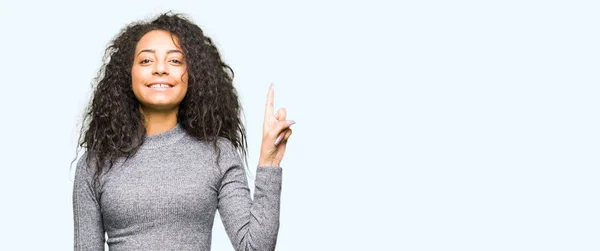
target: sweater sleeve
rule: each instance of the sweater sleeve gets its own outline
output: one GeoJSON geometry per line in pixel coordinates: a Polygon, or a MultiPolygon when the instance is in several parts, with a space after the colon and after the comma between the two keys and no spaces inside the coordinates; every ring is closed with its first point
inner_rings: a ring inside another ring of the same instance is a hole
{"type": "Polygon", "coordinates": [[[282,177],[282,167],[261,166],[257,167],[255,184],[254,199],[250,199],[250,193],[243,167],[239,158],[234,158],[238,160],[227,166],[223,175],[219,189],[218,202],[218,209],[225,229],[236,251],[246,251],[255,250],[266,251],[275,249],[279,227],[281,185],[282,177]]]}
{"type": "Polygon", "coordinates": [[[74,250],[77,251],[83,250],[88,251],[104,250],[105,236],[100,205],[96,191],[92,185],[93,174],[85,164],[86,153],[78,161],[75,174],[73,189],[73,198],[74,234],[74,250]]]}

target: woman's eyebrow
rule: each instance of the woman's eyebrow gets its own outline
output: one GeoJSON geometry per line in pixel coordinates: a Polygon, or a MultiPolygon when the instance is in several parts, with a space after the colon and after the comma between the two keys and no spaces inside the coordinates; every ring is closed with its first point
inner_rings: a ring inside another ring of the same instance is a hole
{"type": "MultiPolygon", "coordinates": [[[[145,49],[143,50],[142,50],[136,55],[139,56],[139,54],[143,53],[144,52],[149,52],[154,53],[157,51],[153,49],[145,49]]],[[[179,50],[175,49],[167,51],[167,54],[174,53],[179,53],[183,54],[183,52],[179,50]]]]}

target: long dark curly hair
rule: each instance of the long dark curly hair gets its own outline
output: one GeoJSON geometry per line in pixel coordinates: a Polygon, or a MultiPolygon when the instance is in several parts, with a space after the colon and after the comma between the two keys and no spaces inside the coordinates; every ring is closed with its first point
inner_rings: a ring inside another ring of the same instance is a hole
{"type": "Polygon", "coordinates": [[[159,15],[151,21],[134,22],[123,28],[110,43],[105,52],[102,66],[92,84],[93,96],[86,109],[81,127],[77,151],[81,148],[87,148],[86,163],[97,167],[94,173],[94,182],[98,182],[100,174],[111,169],[117,159],[123,157],[128,158],[135,154],[143,142],[146,132],[143,116],[139,109],[139,103],[132,90],[132,80],[131,73],[136,45],[143,35],[154,30],[164,30],[177,37],[187,63],[188,87],[186,94],[179,106],[177,121],[188,134],[200,140],[211,141],[219,157],[221,152],[217,144],[218,137],[222,137],[230,141],[247,163],[247,146],[245,129],[241,120],[242,110],[237,93],[233,85],[233,69],[223,62],[216,46],[200,27],[181,14],[168,12],[159,15]]]}

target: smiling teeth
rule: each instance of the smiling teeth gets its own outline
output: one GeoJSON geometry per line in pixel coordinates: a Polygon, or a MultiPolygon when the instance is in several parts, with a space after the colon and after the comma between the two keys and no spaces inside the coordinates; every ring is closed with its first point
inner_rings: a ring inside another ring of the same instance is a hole
{"type": "Polygon", "coordinates": [[[150,88],[170,88],[170,86],[166,84],[153,84],[155,85],[151,85],[150,88]]]}

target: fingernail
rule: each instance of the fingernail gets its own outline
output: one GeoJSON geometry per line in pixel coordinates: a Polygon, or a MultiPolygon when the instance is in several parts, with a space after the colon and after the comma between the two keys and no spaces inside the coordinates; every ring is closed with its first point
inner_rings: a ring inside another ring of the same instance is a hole
{"type": "Polygon", "coordinates": [[[276,140],[274,144],[276,146],[280,143],[283,138],[283,134],[280,134],[276,140]]]}
{"type": "Polygon", "coordinates": [[[271,89],[274,89],[274,83],[271,83],[270,86],[271,89]]]}
{"type": "Polygon", "coordinates": [[[292,125],[296,123],[296,122],[292,120],[288,120],[287,123],[288,125],[292,125]]]}

